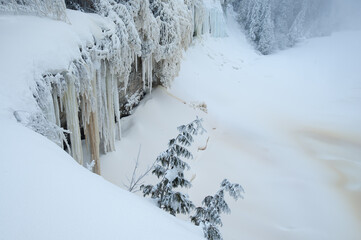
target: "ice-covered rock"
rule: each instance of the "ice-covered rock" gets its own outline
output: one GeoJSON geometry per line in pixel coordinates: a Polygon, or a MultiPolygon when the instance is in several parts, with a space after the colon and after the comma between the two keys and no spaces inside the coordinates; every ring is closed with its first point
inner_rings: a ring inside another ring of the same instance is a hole
{"type": "MultiPolygon", "coordinates": [[[[52,17],[62,9],[65,17],[56,17],[72,24],[82,18],[88,19],[89,29],[87,35],[92,34],[86,40],[80,41],[76,56],[68,64],[57,69],[51,69],[40,76],[35,76],[36,86],[32,91],[44,119],[58,128],[57,133],[58,139],[51,139],[56,143],[67,150],[79,164],[86,166],[94,160],[94,171],[100,173],[98,160],[100,153],[106,153],[115,150],[115,140],[121,137],[120,119],[122,115],[120,110],[133,100],[126,97],[136,94],[141,96],[151,91],[154,85],[159,84],[169,86],[171,82],[178,74],[183,53],[190,45],[194,36],[201,34],[209,34],[215,37],[226,36],[224,18],[220,2],[216,0],[195,0],[155,1],[134,0],[128,1],[100,0],[95,5],[98,15],[81,14],[75,19],[66,16],[64,1],[60,0],[53,2],[48,0],[40,1],[26,0],[22,1],[11,1],[5,4],[0,1],[0,10],[12,9],[19,14],[24,13],[15,9],[27,8],[32,9],[37,3],[40,9],[48,9],[53,11],[52,17]],[[89,151],[90,159],[83,159],[83,139],[89,151]],[[55,4],[50,9],[50,2],[55,4]],[[131,85],[130,92],[127,87],[131,85]]],[[[71,16],[75,12],[68,12],[71,16]]],[[[85,31],[80,28],[76,31],[85,31]]]]}

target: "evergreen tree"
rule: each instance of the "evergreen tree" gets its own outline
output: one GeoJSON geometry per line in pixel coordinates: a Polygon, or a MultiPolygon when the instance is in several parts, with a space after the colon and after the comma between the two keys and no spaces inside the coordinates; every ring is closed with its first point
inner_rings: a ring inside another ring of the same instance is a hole
{"type": "Polygon", "coordinates": [[[230,196],[237,200],[240,198],[243,198],[242,194],[244,191],[242,187],[238,184],[234,184],[230,183],[227,179],[223,179],[220,190],[213,196],[206,196],[202,202],[203,207],[197,207],[195,215],[191,217],[191,221],[198,226],[201,224],[203,228],[205,238],[212,240],[221,240],[223,239],[218,228],[218,227],[223,225],[222,223],[220,214],[225,213],[230,214],[230,209],[228,205],[224,199],[225,192],[228,192],[230,196]]]}
{"type": "Polygon", "coordinates": [[[331,8],[332,4],[327,0],[319,0],[315,1],[311,0],[243,0],[241,1],[234,0],[227,2],[232,5],[234,10],[237,14],[237,19],[244,29],[247,36],[255,45],[256,49],[263,54],[269,54],[278,49],[283,49],[287,47],[291,47],[301,39],[314,36],[324,35],[330,32],[329,24],[331,8]]]}
{"type": "Polygon", "coordinates": [[[154,166],[152,173],[162,180],[154,186],[152,185],[141,186],[144,196],[150,195],[152,198],[157,200],[158,206],[173,215],[181,213],[185,214],[191,212],[189,211],[194,208],[193,202],[189,200],[188,195],[173,190],[173,188],[182,187],[188,188],[192,185],[188,180],[184,178],[184,171],[190,168],[188,164],[181,159],[189,159],[193,157],[190,151],[187,149],[194,141],[193,136],[201,134],[205,131],[202,125],[202,120],[197,118],[197,119],[187,125],[183,125],[178,128],[179,133],[177,137],[170,140],[168,145],[168,149],[159,155],[154,166]]]}
{"type": "Polygon", "coordinates": [[[308,1],[303,1],[300,10],[297,15],[289,31],[289,38],[293,45],[298,39],[299,39],[306,35],[304,31],[305,31],[304,24],[305,26],[307,12],[309,8],[310,2],[308,1]]]}
{"type": "Polygon", "coordinates": [[[261,10],[261,20],[259,24],[260,24],[259,37],[257,44],[257,49],[261,52],[266,55],[272,53],[274,49],[275,45],[274,32],[274,23],[272,19],[272,11],[271,4],[270,0],[266,1],[263,1],[263,4],[261,10]]]}

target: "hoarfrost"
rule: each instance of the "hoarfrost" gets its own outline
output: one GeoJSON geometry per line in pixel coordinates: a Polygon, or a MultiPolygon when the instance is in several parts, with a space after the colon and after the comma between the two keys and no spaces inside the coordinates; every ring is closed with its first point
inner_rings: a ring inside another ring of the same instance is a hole
{"type": "MultiPolygon", "coordinates": [[[[119,108],[123,107],[130,111],[139,101],[144,92],[150,92],[154,84],[169,86],[180,70],[180,63],[183,53],[190,45],[194,36],[198,36],[202,33],[209,33],[213,36],[225,36],[224,19],[220,2],[216,1],[204,3],[200,0],[153,1],[133,0],[100,0],[95,3],[96,12],[106,20],[96,25],[98,33],[93,35],[93,41],[84,43],[79,46],[79,56],[62,69],[54,70],[36,78],[36,88],[32,90],[45,120],[60,129],[63,127],[69,129],[71,154],[80,164],[84,165],[82,146],[82,139],[84,139],[94,161],[94,171],[100,175],[99,160],[100,151],[106,153],[115,150],[115,140],[121,138],[121,132],[120,119],[122,115],[119,108]],[[139,90],[128,99],[127,105],[120,107],[120,98],[126,96],[131,75],[143,82],[143,89],[139,90]]],[[[45,8],[52,2],[54,8],[59,7],[63,1],[12,1],[7,4],[0,0],[0,9],[18,9],[18,14],[23,7],[32,7],[35,2],[45,8]]],[[[65,138],[61,135],[49,138],[58,143],[62,143],[65,138]]]]}
{"type": "Polygon", "coordinates": [[[63,21],[67,21],[66,12],[65,13],[66,8],[64,0],[54,0],[50,1],[44,0],[0,0],[0,13],[13,14],[20,14],[27,15],[27,14],[53,18],[54,19],[63,21]]]}

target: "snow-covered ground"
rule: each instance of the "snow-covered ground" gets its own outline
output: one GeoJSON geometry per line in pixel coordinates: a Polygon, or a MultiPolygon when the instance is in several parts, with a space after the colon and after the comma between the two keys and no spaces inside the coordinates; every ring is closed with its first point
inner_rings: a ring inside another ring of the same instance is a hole
{"type": "MultiPolygon", "coordinates": [[[[168,140],[177,134],[176,127],[191,121],[197,116],[204,118],[208,133],[198,138],[193,148],[195,158],[190,161],[191,169],[187,176],[192,179],[193,187],[187,192],[198,206],[205,195],[214,194],[223,178],[242,184],[246,191],[244,200],[236,202],[229,200],[233,215],[224,216],[223,235],[225,239],[278,239],[357,240],[361,238],[361,139],[361,69],[359,64],[361,32],[339,32],[330,37],[308,40],[291,49],[269,56],[260,56],[254,52],[234,23],[230,22],[227,38],[197,40],[185,56],[180,74],[169,91],[160,87],[147,96],[132,116],[122,120],[123,138],[117,145],[117,151],[102,157],[101,172],[105,178],[120,186],[130,177],[140,144],[140,171],[150,165],[159,153],[165,149],[168,140]],[[208,114],[191,107],[203,102],[207,104],[208,114]],[[198,151],[197,147],[206,147],[205,151],[198,151]]],[[[72,25],[43,18],[0,16],[0,132],[0,239],[202,239],[201,230],[154,207],[151,202],[126,192],[81,167],[55,144],[17,123],[13,115],[14,110],[34,111],[36,104],[29,89],[34,87],[34,76],[49,70],[66,69],[70,61],[79,56],[79,46],[101,31],[97,26],[107,23],[98,16],[68,11],[68,18],[72,25]]],[[[154,176],[147,176],[149,181],[155,181],[154,176]]]]}
{"type": "Polygon", "coordinates": [[[0,16],[0,157],[0,240],[14,240],[35,239],[39,240],[56,239],[157,239],[202,239],[202,231],[191,224],[175,218],[155,207],[149,201],[129,193],[112,184],[82,167],[64,151],[51,141],[16,122],[13,111],[22,111],[32,112],[36,110],[36,103],[30,90],[34,88],[36,76],[47,71],[57,71],[66,69],[71,61],[80,57],[79,46],[93,39],[93,36],[101,32],[100,25],[110,23],[95,14],[86,14],[68,10],[68,18],[72,24],[31,16],[0,16]]]}
{"type": "MultiPolygon", "coordinates": [[[[159,153],[165,149],[168,140],[176,135],[176,126],[192,121],[197,115],[204,118],[208,134],[199,138],[194,149],[195,159],[189,162],[192,168],[188,176],[193,179],[193,187],[187,192],[197,205],[208,194],[214,194],[223,178],[239,183],[246,189],[245,199],[236,203],[229,199],[232,214],[224,217],[224,226],[221,230],[225,239],[300,239],[334,240],[345,239],[356,240],[361,238],[361,129],[361,67],[359,57],[361,53],[361,32],[338,32],[329,37],[311,39],[301,43],[294,48],[268,56],[261,56],[254,52],[234,23],[229,22],[228,38],[206,38],[195,42],[185,55],[180,74],[169,91],[159,88],[144,100],[132,116],[123,119],[123,140],[117,144],[117,152],[103,156],[101,170],[104,177],[120,186],[127,182],[126,177],[130,177],[139,146],[141,144],[141,168],[145,168],[151,164],[159,153]],[[205,102],[208,107],[208,114],[193,109],[194,102],[205,102]],[[209,142],[205,151],[196,151],[197,147],[204,147],[209,136],[209,142]]],[[[149,176],[147,181],[154,181],[155,177],[149,176]]]]}

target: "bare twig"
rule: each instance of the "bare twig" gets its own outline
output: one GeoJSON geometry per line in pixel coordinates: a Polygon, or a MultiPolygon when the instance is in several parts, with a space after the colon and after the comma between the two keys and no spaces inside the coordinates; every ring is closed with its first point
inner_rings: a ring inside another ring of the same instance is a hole
{"type": "Polygon", "coordinates": [[[137,170],[139,166],[139,159],[141,150],[141,146],[140,144],[137,157],[133,171],[131,179],[127,178],[128,183],[127,184],[123,184],[127,189],[130,192],[134,193],[139,191],[139,187],[143,184],[142,179],[149,174],[149,173],[153,168],[155,164],[155,160],[152,165],[145,170],[145,172],[144,172],[138,176],[137,175],[137,170]]]}
{"type": "Polygon", "coordinates": [[[206,143],[207,144],[203,147],[198,147],[198,151],[202,151],[206,150],[208,145],[209,138],[208,136],[206,143]]]}

